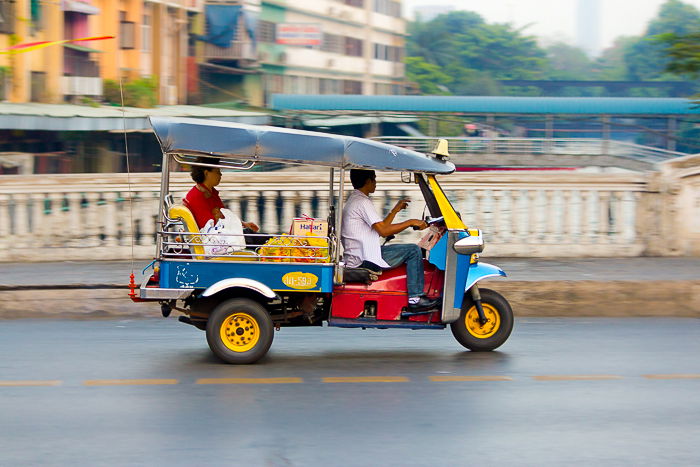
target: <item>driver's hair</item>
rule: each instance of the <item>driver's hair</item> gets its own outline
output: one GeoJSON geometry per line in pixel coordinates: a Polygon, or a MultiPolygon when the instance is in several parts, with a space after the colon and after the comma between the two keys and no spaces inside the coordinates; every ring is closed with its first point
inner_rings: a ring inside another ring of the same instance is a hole
{"type": "MultiPolygon", "coordinates": [[[[203,166],[196,165],[192,165],[190,173],[191,177],[195,183],[203,183],[205,179],[205,170],[212,170],[212,168],[203,166]]],[[[194,161],[198,163],[203,163],[215,165],[219,164],[219,159],[217,158],[204,156],[200,156],[194,161]]]]}
{"type": "Polygon", "coordinates": [[[368,180],[372,180],[376,179],[376,175],[374,170],[358,169],[350,169],[350,178],[353,188],[358,189],[362,188],[368,180]]]}

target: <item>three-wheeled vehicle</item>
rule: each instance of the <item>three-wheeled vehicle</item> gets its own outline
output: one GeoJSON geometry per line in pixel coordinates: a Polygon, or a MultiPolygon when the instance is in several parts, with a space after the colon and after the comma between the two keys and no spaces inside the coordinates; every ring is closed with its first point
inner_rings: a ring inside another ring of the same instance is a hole
{"type": "Polygon", "coordinates": [[[290,129],[181,118],[152,117],[150,121],[163,153],[157,248],[152,274],[137,288],[132,286],[132,301],[159,301],[164,317],[174,309],[184,314],[178,319],[205,331],[211,351],[225,362],[237,364],[254,363],[266,354],[272,342],[274,330],[289,326],[329,326],[355,328],[443,329],[448,325],[459,343],[472,351],[490,351],[502,345],[510,335],[514,317],[508,301],[494,290],[480,289],[476,284],[484,278],[506,276],[500,268],[478,261],[484,246],[480,230],[467,227],[451,204],[436,177],[449,174],[456,169],[447,159],[447,141],[441,140],[433,153],[427,155],[407,149],[359,138],[290,129]],[[270,162],[324,166],[330,171],[327,228],[324,236],[278,235],[259,248],[215,253],[206,247],[212,236],[201,234],[190,211],[171,197],[168,178],[174,162],[232,169],[248,169],[258,162],[270,162]],[[429,215],[426,220],[441,227],[430,232],[441,236],[424,255],[425,293],[432,300],[442,297],[441,307],[416,314],[407,313],[406,266],[397,267],[377,276],[366,270],[344,267],[340,239],[346,172],[353,167],[401,173],[403,180],[418,184],[429,215]],[[200,156],[216,156],[215,166],[202,161],[200,156]]]}

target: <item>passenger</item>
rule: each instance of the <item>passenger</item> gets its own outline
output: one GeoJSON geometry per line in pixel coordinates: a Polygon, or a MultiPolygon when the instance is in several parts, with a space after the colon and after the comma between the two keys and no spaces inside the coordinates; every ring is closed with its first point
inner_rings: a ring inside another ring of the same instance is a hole
{"type": "Polygon", "coordinates": [[[439,299],[431,300],[424,296],[424,271],[421,251],[417,244],[402,244],[380,245],[380,237],[387,237],[397,234],[410,227],[415,227],[421,230],[427,228],[426,222],[418,219],[412,219],[399,223],[392,223],[396,214],[408,206],[409,199],[401,199],[384,219],[380,217],[369,197],[376,189],[376,176],[373,170],[352,169],[350,173],[351,182],[355,189],[348,198],[343,210],[341,239],[344,249],[344,262],[349,267],[361,267],[380,274],[382,269],[394,268],[406,263],[409,314],[436,308],[441,303],[439,299]]]}
{"type": "MultiPolygon", "coordinates": [[[[220,210],[225,207],[215,187],[220,183],[222,175],[220,168],[192,165],[191,176],[196,185],[188,192],[182,202],[192,213],[200,230],[209,220],[213,219],[215,223],[220,219],[224,217],[220,210]]],[[[263,244],[268,238],[253,236],[246,236],[246,242],[248,246],[257,246],[263,244]]],[[[260,229],[255,223],[241,221],[245,234],[257,233],[260,229]]],[[[219,159],[208,157],[199,157],[195,162],[215,165],[219,163],[219,159]]]]}

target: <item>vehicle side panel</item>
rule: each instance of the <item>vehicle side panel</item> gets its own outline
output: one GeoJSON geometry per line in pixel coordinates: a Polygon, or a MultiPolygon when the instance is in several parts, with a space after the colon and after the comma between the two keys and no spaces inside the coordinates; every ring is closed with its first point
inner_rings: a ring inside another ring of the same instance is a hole
{"type": "Polygon", "coordinates": [[[267,286],[274,291],[332,292],[333,288],[333,276],[334,266],[330,264],[305,264],[262,262],[219,262],[179,261],[163,260],[160,264],[160,288],[188,288],[205,289],[223,279],[241,277],[257,281],[267,286]]]}

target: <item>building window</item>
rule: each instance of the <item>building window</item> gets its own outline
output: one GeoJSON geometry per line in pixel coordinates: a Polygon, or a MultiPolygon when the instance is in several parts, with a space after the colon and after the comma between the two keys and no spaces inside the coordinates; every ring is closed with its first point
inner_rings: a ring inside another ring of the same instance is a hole
{"type": "Polygon", "coordinates": [[[359,57],[363,56],[363,41],[359,39],[349,37],[345,37],[345,55],[351,56],[355,56],[359,57]]]}
{"type": "Polygon", "coordinates": [[[375,43],[374,46],[374,59],[383,60],[394,62],[402,62],[403,58],[403,47],[393,46],[375,43]]]}
{"type": "Polygon", "coordinates": [[[346,5],[351,6],[362,8],[364,8],[364,0],[340,0],[340,2],[346,5]]]}
{"type": "Polygon", "coordinates": [[[15,13],[14,15],[15,7],[15,0],[0,0],[0,33],[5,34],[11,34],[15,32],[15,13]]]}
{"type": "Polygon", "coordinates": [[[362,82],[354,80],[343,80],[343,94],[362,94],[362,82]]]}
{"type": "Polygon", "coordinates": [[[120,11],[119,43],[121,49],[135,49],[135,23],[132,21],[126,21],[126,11],[120,11]]]}
{"type": "Polygon", "coordinates": [[[151,16],[145,13],[143,16],[141,29],[142,33],[142,51],[146,52],[150,52],[152,47],[151,42],[151,16]]]}
{"type": "Polygon", "coordinates": [[[374,11],[378,13],[390,16],[397,17],[401,17],[401,3],[394,0],[374,0],[374,11]]]}
{"type": "Polygon", "coordinates": [[[42,72],[31,71],[30,76],[30,102],[41,102],[45,99],[46,81],[46,73],[42,72]]]}
{"type": "Polygon", "coordinates": [[[343,46],[342,48],[343,40],[343,36],[332,34],[324,33],[322,39],[321,50],[327,52],[339,54],[343,53],[343,46]]]}
{"type": "Polygon", "coordinates": [[[258,35],[257,37],[260,42],[271,43],[276,43],[276,24],[272,22],[260,20],[259,19],[257,29],[258,27],[258,35]]]}

